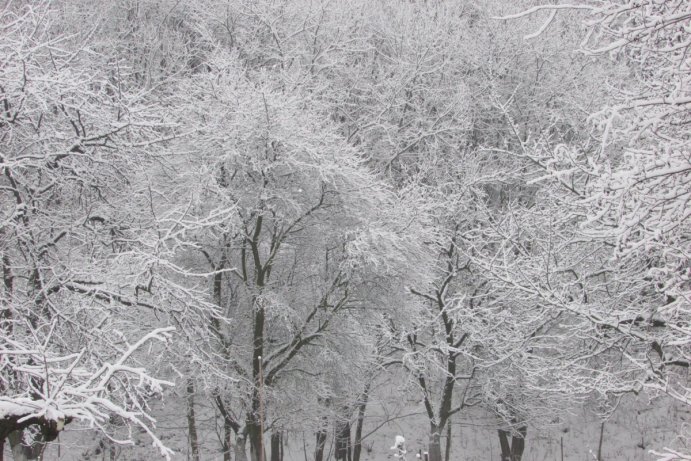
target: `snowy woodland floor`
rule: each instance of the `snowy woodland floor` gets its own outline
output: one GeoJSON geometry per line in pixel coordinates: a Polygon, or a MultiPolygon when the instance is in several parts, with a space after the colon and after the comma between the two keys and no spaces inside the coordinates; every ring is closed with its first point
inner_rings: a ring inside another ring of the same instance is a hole
{"type": "MultiPolygon", "coordinates": [[[[626,399],[605,423],[602,450],[602,461],[643,461],[655,459],[649,450],[673,444],[680,431],[679,425],[691,421],[691,410],[680,405],[650,404],[644,397],[636,399],[626,399]]],[[[540,431],[529,428],[523,461],[595,461],[600,440],[601,420],[589,409],[585,407],[573,414],[566,415],[562,424],[540,431]]],[[[380,402],[373,404],[365,426],[365,434],[376,428],[374,433],[365,439],[362,459],[366,461],[393,460],[393,452],[390,448],[396,435],[403,435],[406,439],[409,461],[414,460],[418,450],[426,451],[427,437],[424,410],[413,403],[380,402]]],[[[99,448],[100,437],[95,437],[94,432],[75,428],[61,435],[59,443],[51,443],[45,453],[45,460],[80,461],[95,460],[146,461],[158,459],[145,434],[135,435],[136,446],[119,446],[112,450],[99,448]]],[[[451,461],[500,461],[499,441],[496,432],[496,418],[476,410],[470,410],[453,420],[451,461]]],[[[183,409],[160,404],[155,406],[159,432],[163,441],[176,451],[175,460],[191,460],[183,409]]],[[[199,402],[198,417],[202,461],[221,461],[219,428],[214,426],[215,419],[211,402],[199,402]]],[[[314,434],[296,431],[287,434],[284,440],[284,461],[311,461],[314,455],[314,434]]],[[[333,434],[329,435],[325,460],[333,460],[333,434]]],[[[447,442],[443,437],[442,446],[447,442]]]]}

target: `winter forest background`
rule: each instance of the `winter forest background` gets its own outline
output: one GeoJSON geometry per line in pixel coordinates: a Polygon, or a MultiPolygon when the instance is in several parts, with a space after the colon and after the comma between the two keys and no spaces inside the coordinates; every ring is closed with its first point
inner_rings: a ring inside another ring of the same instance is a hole
{"type": "Polygon", "coordinates": [[[159,459],[270,461],[382,460],[393,456],[394,435],[406,437],[409,460],[425,450],[431,460],[691,460],[691,385],[688,374],[691,357],[691,3],[684,0],[586,0],[549,4],[531,0],[1,0],[0,9],[0,459],[128,460],[159,459]]]}

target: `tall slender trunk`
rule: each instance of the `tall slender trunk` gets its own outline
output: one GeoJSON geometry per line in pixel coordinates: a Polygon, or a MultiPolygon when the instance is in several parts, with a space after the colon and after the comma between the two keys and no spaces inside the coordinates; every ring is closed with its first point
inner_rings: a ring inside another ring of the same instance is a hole
{"type": "Polygon", "coordinates": [[[252,461],[265,461],[266,457],[265,454],[263,436],[263,411],[262,394],[263,380],[261,364],[262,356],[258,355],[256,360],[257,366],[257,372],[255,382],[256,383],[252,391],[252,396],[251,413],[247,415],[247,433],[250,443],[250,456],[252,461]]]}
{"type": "Polygon", "coordinates": [[[501,456],[501,461],[511,461],[511,446],[509,438],[510,434],[509,432],[501,429],[499,429],[498,434],[500,442],[501,456]]]}
{"type": "MultiPolygon", "coordinates": [[[[233,419],[226,409],[218,389],[216,389],[214,398],[216,405],[220,412],[223,419],[223,439],[222,443],[223,455],[223,461],[231,461],[232,438],[233,432],[239,432],[239,424],[233,419]]],[[[223,271],[226,267],[227,259],[224,251],[222,249],[221,254],[221,258],[218,264],[211,264],[215,272],[213,282],[213,299],[216,306],[221,309],[223,305],[223,271]]],[[[221,323],[218,318],[214,316],[211,321],[212,329],[219,341],[220,352],[225,360],[230,361],[230,344],[222,330],[221,323]]],[[[223,241],[224,247],[227,247],[227,235],[223,234],[223,241]]]]}
{"type": "Polygon", "coordinates": [[[271,456],[270,461],[282,461],[282,435],[280,431],[274,430],[271,435],[271,456]]]}
{"type": "Polygon", "coordinates": [[[518,428],[519,437],[514,436],[512,439],[512,461],[521,461],[524,452],[525,446],[525,440],[527,436],[527,426],[522,426],[518,428]]]}
{"type": "Polygon", "coordinates": [[[451,438],[452,432],[451,421],[447,421],[447,431],[446,438],[445,451],[445,455],[444,460],[446,461],[450,461],[451,445],[451,438]]]}
{"type": "Polygon", "coordinates": [[[603,443],[604,437],[604,433],[605,423],[606,422],[602,421],[600,431],[600,435],[598,447],[597,457],[597,461],[603,461],[602,452],[603,443]]]}
{"type": "Polygon", "coordinates": [[[251,412],[248,416],[247,432],[250,442],[250,452],[252,461],[263,461],[263,435],[261,427],[260,415],[261,409],[261,389],[264,383],[261,376],[264,344],[265,309],[256,299],[254,303],[255,310],[254,314],[253,349],[253,377],[254,387],[252,391],[251,412]]]}
{"type": "Polygon", "coordinates": [[[235,461],[247,461],[246,445],[247,437],[246,432],[245,434],[245,429],[237,432],[234,450],[235,452],[235,461]]]}
{"type": "Polygon", "coordinates": [[[232,436],[233,432],[237,434],[238,438],[242,435],[244,438],[244,433],[239,424],[233,417],[231,413],[227,410],[226,405],[218,390],[214,391],[214,401],[223,419],[224,434],[223,443],[223,461],[231,461],[232,436]]]}
{"type": "Polygon", "coordinates": [[[527,426],[522,426],[517,429],[518,436],[512,435],[510,431],[502,430],[498,430],[498,435],[500,440],[501,454],[501,461],[521,461],[525,446],[525,439],[527,435],[527,426]]]}
{"type": "Polygon", "coordinates": [[[442,461],[440,441],[440,434],[441,428],[432,423],[430,429],[429,446],[429,461],[442,461]]]}
{"type": "Polygon", "coordinates": [[[324,451],[327,435],[326,429],[320,429],[316,434],[315,461],[323,461],[324,451]]]}
{"type": "Polygon", "coordinates": [[[193,461],[200,461],[199,446],[198,437],[196,427],[196,421],[194,405],[194,392],[195,394],[194,382],[192,378],[188,378],[186,390],[187,392],[187,415],[188,431],[190,444],[191,456],[193,461]]]}
{"type": "Polygon", "coordinates": [[[228,420],[225,417],[223,427],[224,427],[223,450],[223,461],[231,461],[232,434],[233,432],[232,426],[228,420]]]}
{"type": "Polygon", "coordinates": [[[250,445],[250,461],[260,461],[260,451],[262,448],[261,438],[262,436],[260,433],[261,431],[258,419],[258,415],[254,416],[250,415],[246,423],[247,435],[250,445]]]}
{"type": "Polygon", "coordinates": [[[343,409],[343,413],[336,424],[335,433],[335,459],[338,461],[348,461],[352,460],[351,433],[350,415],[351,411],[348,407],[343,409]]]}
{"type": "Polygon", "coordinates": [[[245,282],[256,291],[251,304],[253,319],[252,350],[252,381],[253,385],[250,410],[246,416],[246,424],[247,436],[250,442],[250,456],[252,461],[264,461],[263,431],[260,418],[261,404],[261,390],[264,384],[261,376],[264,346],[264,335],[266,316],[265,308],[260,296],[271,271],[271,263],[267,261],[263,265],[260,254],[260,244],[263,226],[263,215],[259,214],[256,219],[251,238],[245,239],[241,253],[242,276],[245,282]],[[252,283],[247,270],[247,248],[251,253],[251,257],[254,267],[254,275],[252,283]]]}
{"type": "Polygon", "coordinates": [[[362,448],[362,435],[366,411],[369,395],[370,383],[367,383],[359,401],[357,408],[358,412],[356,425],[353,455],[353,461],[360,461],[360,459],[362,448]]]}

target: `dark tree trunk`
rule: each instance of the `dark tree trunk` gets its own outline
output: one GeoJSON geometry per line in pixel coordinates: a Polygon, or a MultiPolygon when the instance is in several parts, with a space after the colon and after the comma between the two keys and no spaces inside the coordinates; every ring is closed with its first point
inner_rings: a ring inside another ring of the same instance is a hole
{"type": "Polygon", "coordinates": [[[440,428],[433,424],[431,426],[429,441],[429,461],[442,461],[441,449],[440,442],[440,428]]]}
{"type": "Polygon", "coordinates": [[[194,405],[194,392],[195,394],[194,381],[188,377],[186,390],[187,392],[187,415],[188,431],[190,444],[191,456],[193,461],[199,461],[200,459],[198,437],[196,427],[196,421],[194,405]]]}
{"type": "Polygon", "coordinates": [[[262,450],[263,446],[262,441],[262,437],[260,425],[258,419],[258,415],[254,416],[249,416],[247,423],[247,436],[249,440],[250,444],[250,457],[251,461],[261,461],[260,454],[263,455],[262,450]]]}
{"type": "Polygon", "coordinates": [[[337,422],[336,429],[336,439],[335,443],[336,447],[335,454],[336,461],[352,461],[351,434],[351,425],[349,420],[350,414],[349,416],[350,411],[346,408],[343,415],[344,419],[337,422]]]}
{"type": "MultiPolygon", "coordinates": [[[[456,360],[461,352],[448,352],[445,362],[446,375],[438,404],[438,410],[434,410],[434,405],[430,398],[433,393],[429,391],[426,377],[422,374],[417,375],[417,379],[424,396],[423,400],[426,412],[430,422],[429,449],[429,461],[442,461],[442,455],[440,439],[442,432],[448,423],[449,418],[463,407],[462,402],[460,408],[452,409],[453,393],[457,383],[457,365],[456,360]]],[[[433,301],[434,309],[439,311],[439,316],[445,332],[445,341],[451,351],[458,350],[468,338],[468,333],[462,334],[458,339],[455,334],[456,320],[449,315],[447,303],[445,296],[446,288],[453,278],[456,270],[454,260],[455,245],[452,241],[449,249],[445,251],[448,261],[447,265],[448,273],[442,288],[437,289],[433,294],[423,294],[412,289],[412,293],[433,301]]],[[[416,350],[418,343],[416,335],[412,334],[407,337],[412,350],[416,350]]],[[[447,449],[447,459],[450,454],[450,444],[447,449]]]]}
{"type": "Polygon", "coordinates": [[[264,333],[265,313],[264,308],[255,301],[254,329],[253,368],[253,381],[255,385],[252,391],[252,399],[251,406],[252,412],[249,416],[247,425],[251,456],[251,461],[264,461],[263,438],[261,423],[261,391],[264,384],[261,376],[264,344],[264,333]]]}
{"type": "Polygon", "coordinates": [[[522,426],[517,429],[518,436],[512,435],[510,431],[502,430],[498,430],[499,440],[500,438],[501,456],[501,461],[521,461],[525,446],[525,439],[527,435],[527,426],[522,426]]]}
{"type": "Polygon", "coordinates": [[[606,422],[602,421],[601,425],[599,442],[598,447],[597,457],[597,461],[603,461],[602,452],[603,443],[604,437],[604,433],[605,423],[606,422]]]}
{"type": "Polygon", "coordinates": [[[501,461],[511,461],[511,446],[509,436],[510,438],[510,433],[507,431],[499,429],[498,434],[500,442],[501,456],[501,461]]]}
{"type": "Polygon", "coordinates": [[[223,461],[230,461],[231,457],[232,441],[232,436],[233,432],[239,435],[240,427],[238,423],[227,410],[224,402],[217,389],[214,396],[214,401],[223,419],[224,434],[223,443],[223,461]]]}
{"type": "Polygon", "coordinates": [[[517,438],[516,436],[512,437],[512,461],[521,461],[525,446],[525,439],[527,435],[527,426],[522,426],[517,429],[519,435],[517,438]]]}
{"type": "Polygon", "coordinates": [[[360,461],[360,459],[362,448],[362,435],[367,405],[368,401],[370,385],[371,384],[367,383],[358,403],[357,410],[357,418],[353,454],[353,461],[360,461]]]}
{"type": "Polygon", "coordinates": [[[235,461],[247,461],[246,446],[247,437],[244,431],[239,431],[236,436],[235,451],[235,461]]]}
{"type": "Polygon", "coordinates": [[[231,461],[231,457],[232,437],[233,430],[232,426],[228,420],[225,417],[223,427],[224,427],[223,444],[223,461],[231,461]]]}
{"type": "Polygon", "coordinates": [[[446,438],[445,451],[445,455],[444,460],[446,461],[450,461],[451,445],[451,437],[452,433],[451,422],[447,420],[447,431],[446,438]]]}
{"type": "MultiPolygon", "coordinates": [[[[264,348],[264,341],[266,314],[265,309],[259,298],[255,296],[252,301],[253,319],[252,381],[255,385],[252,390],[251,411],[247,419],[247,433],[250,443],[251,461],[264,461],[263,431],[261,417],[262,408],[261,395],[264,383],[262,375],[264,348]]],[[[260,256],[260,238],[263,227],[263,217],[261,213],[256,219],[252,237],[248,242],[251,250],[255,273],[254,282],[254,288],[261,292],[263,288],[271,270],[271,263],[262,264],[260,256]]],[[[243,249],[243,276],[247,282],[244,247],[243,249]]]]}
{"type": "Polygon", "coordinates": [[[72,421],[71,417],[64,420],[46,420],[45,417],[40,417],[18,414],[14,414],[0,419],[0,439],[3,443],[7,439],[9,440],[13,458],[15,461],[38,459],[42,454],[46,443],[55,440],[66,424],[68,424],[72,421]],[[30,446],[23,443],[24,430],[32,426],[38,430],[30,446]]]}
{"type": "Polygon", "coordinates": [[[11,432],[8,438],[9,439],[14,461],[29,461],[40,460],[46,445],[44,439],[40,434],[36,436],[38,439],[33,441],[31,445],[24,444],[23,440],[23,430],[11,432]]]}
{"type": "Polygon", "coordinates": [[[324,451],[327,435],[327,431],[324,429],[320,429],[316,434],[315,461],[323,461],[324,451]]]}
{"type": "Polygon", "coordinates": [[[280,431],[273,431],[271,435],[271,456],[270,461],[282,461],[282,435],[280,431]]]}
{"type": "MultiPolygon", "coordinates": [[[[255,326],[255,344],[253,373],[255,385],[252,391],[251,412],[248,416],[247,421],[247,433],[250,443],[250,452],[252,461],[264,461],[263,431],[261,418],[263,417],[262,413],[261,390],[263,384],[261,376],[261,366],[263,347],[263,326],[261,326],[259,334],[255,326]]],[[[255,322],[263,325],[264,317],[263,309],[259,309],[263,312],[257,315],[255,322]]]]}

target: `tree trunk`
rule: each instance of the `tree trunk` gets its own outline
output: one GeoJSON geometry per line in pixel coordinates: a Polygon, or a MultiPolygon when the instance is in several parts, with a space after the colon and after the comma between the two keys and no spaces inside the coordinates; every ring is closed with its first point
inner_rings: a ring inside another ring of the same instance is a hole
{"type": "Polygon", "coordinates": [[[335,443],[336,448],[335,451],[335,459],[338,461],[351,461],[352,459],[351,436],[350,409],[344,408],[342,419],[339,419],[336,424],[335,437],[336,438],[335,443]]]}
{"type": "Polygon", "coordinates": [[[258,420],[258,416],[254,417],[250,416],[247,423],[247,437],[250,443],[250,457],[251,461],[260,461],[260,454],[263,447],[262,441],[262,437],[260,425],[258,420]]]}
{"type": "Polygon", "coordinates": [[[525,446],[525,439],[527,435],[527,426],[522,426],[517,429],[519,435],[518,437],[514,436],[512,438],[512,445],[511,449],[512,457],[512,461],[521,461],[525,446]]]}
{"type": "Polygon", "coordinates": [[[273,431],[271,435],[271,456],[270,461],[282,461],[282,435],[280,431],[273,431]]]}
{"type": "Polygon", "coordinates": [[[602,452],[604,433],[605,422],[603,420],[601,424],[600,437],[598,447],[597,457],[597,461],[603,461],[602,452]]]}
{"type": "Polygon", "coordinates": [[[233,430],[232,426],[229,421],[225,418],[223,418],[224,422],[223,426],[224,428],[223,451],[223,461],[231,461],[232,434],[233,430]]]}
{"type": "Polygon", "coordinates": [[[35,436],[39,440],[34,440],[31,445],[26,445],[23,441],[24,431],[15,431],[9,434],[8,439],[9,439],[14,461],[30,461],[35,460],[40,461],[46,445],[41,439],[42,439],[40,435],[35,436]]]}
{"type": "Polygon", "coordinates": [[[451,445],[451,436],[452,434],[451,421],[447,421],[447,431],[446,438],[445,451],[445,455],[444,460],[446,461],[450,461],[451,445]]]}
{"type": "Polygon", "coordinates": [[[235,433],[240,437],[241,428],[238,423],[227,410],[223,399],[220,395],[219,390],[214,390],[214,401],[223,419],[223,423],[224,433],[222,445],[223,447],[223,461],[230,461],[231,457],[232,439],[232,434],[235,433]]]}
{"type": "Polygon", "coordinates": [[[441,429],[436,426],[437,425],[432,424],[431,427],[429,439],[429,461],[442,461],[441,449],[440,442],[440,433],[441,429]]]}
{"type": "Polygon", "coordinates": [[[509,439],[510,433],[507,431],[499,429],[498,434],[500,442],[501,456],[501,461],[511,461],[511,447],[509,439]]]}
{"type": "Polygon", "coordinates": [[[235,445],[234,449],[235,453],[235,461],[247,461],[246,446],[247,437],[245,433],[245,429],[237,432],[235,445]]]}
{"type": "Polygon", "coordinates": [[[324,429],[320,429],[316,434],[315,461],[323,461],[324,449],[327,436],[327,431],[324,429]]]}
{"type": "Polygon", "coordinates": [[[350,443],[351,437],[351,431],[350,422],[339,422],[336,431],[336,440],[335,459],[338,461],[348,461],[352,460],[352,451],[350,443]]]}
{"type": "Polygon", "coordinates": [[[498,429],[499,440],[500,438],[501,456],[501,461],[521,461],[525,446],[525,438],[527,435],[527,426],[522,426],[517,429],[519,436],[513,436],[509,431],[498,429]]]}
{"type": "Polygon", "coordinates": [[[190,443],[191,455],[193,461],[200,461],[199,446],[198,437],[196,427],[196,422],[194,406],[194,392],[195,394],[194,382],[192,378],[187,378],[187,418],[189,439],[190,443]]]}
{"type": "MultiPolygon", "coordinates": [[[[247,415],[247,433],[250,443],[250,455],[251,461],[265,461],[266,457],[264,448],[263,431],[263,422],[264,414],[262,398],[263,377],[262,370],[262,359],[261,355],[256,355],[255,360],[255,385],[252,390],[251,413],[247,415]]],[[[263,344],[263,338],[260,342],[263,344]]],[[[261,347],[259,351],[261,354],[261,347]]]]}
{"type": "Polygon", "coordinates": [[[358,412],[356,425],[353,455],[353,461],[360,461],[360,459],[362,448],[362,434],[368,399],[368,395],[370,387],[370,383],[367,383],[358,403],[358,412]]]}
{"type": "MultiPolygon", "coordinates": [[[[264,461],[262,423],[260,419],[263,417],[262,412],[261,393],[263,385],[262,368],[264,341],[264,333],[265,313],[264,308],[255,301],[254,329],[253,338],[254,345],[253,350],[253,377],[254,387],[252,390],[251,413],[248,417],[247,432],[250,442],[250,452],[252,461],[264,461]]],[[[263,284],[258,284],[258,286],[263,286],[263,284]]]]}

